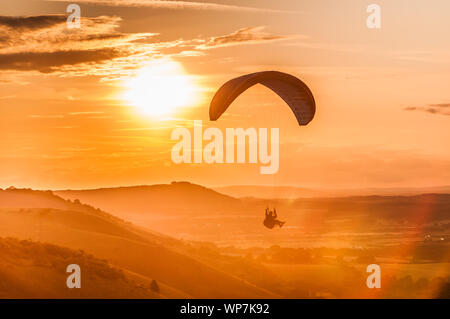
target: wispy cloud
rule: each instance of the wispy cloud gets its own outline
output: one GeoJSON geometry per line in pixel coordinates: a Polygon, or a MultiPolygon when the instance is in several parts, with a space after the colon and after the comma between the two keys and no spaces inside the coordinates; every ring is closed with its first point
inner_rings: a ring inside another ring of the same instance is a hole
{"type": "Polygon", "coordinates": [[[104,112],[100,111],[90,111],[86,112],[72,112],[68,114],[70,115],[93,115],[104,114],[104,112]]]}
{"type": "Polygon", "coordinates": [[[450,61],[449,61],[448,57],[450,53],[448,50],[437,50],[433,51],[429,50],[411,50],[407,51],[395,51],[391,52],[392,56],[397,59],[407,61],[427,63],[436,64],[444,64],[448,65],[450,61]]]}
{"type": "Polygon", "coordinates": [[[29,115],[30,118],[47,119],[51,119],[64,118],[64,115],[29,115]]]}
{"type": "Polygon", "coordinates": [[[26,53],[4,54],[0,54],[0,69],[7,70],[18,70],[22,71],[37,70],[43,73],[49,73],[54,71],[59,67],[67,65],[72,65],[84,63],[97,63],[110,60],[122,56],[122,53],[118,50],[111,48],[107,49],[89,50],[78,50],[38,53],[26,53]]]}
{"type": "Polygon", "coordinates": [[[0,26],[5,26],[10,28],[19,29],[37,29],[46,28],[65,22],[66,20],[65,16],[59,15],[43,15],[39,16],[20,17],[16,16],[0,16],[0,26]]]}
{"type": "MultiPolygon", "coordinates": [[[[278,13],[297,14],[302,12],[264,8],[259,8],[244,6],[224,4],[205,1],[182,1],[160,0],[78,0],[77,3],[83,3],[94,4],[104,6],[138,7],[143,7],[167,9],[182,10],[190,9],[191,10],[202,10],[225,11],[251,12],[258,13],[278,13]]],[[[48,0],[55,2],[74,2],[71,0],[48,0]]]]}
{"type": "Polygon", "coordinates": [[[450,116],[450,103],[443,103],[441,104],[430,104],[427,106],[423,106],[417,107],[413,106],[407,107],[404,108],[405,111],[418,111],[425,112],[431,114],[441,115],[450,116]]]}
{"type": "Polygon", "coordinates": [[[102,49],[110,47],[117,48],[121,46],[126,46],[133,41],[144,40],[153,37],[156,33],[122,33],[118,31],[119,26],[122,19],[119,17],[113,17],[103,16],[83,19],[83,27],[78,29],[68,29],[66,25],[66,16],[62,15],[54,15],[50,16],[16,17],[10,17],[0,16],[0,54],[17,53],[69,51],[70,50],[89,50],[102,49]],[[20,28],[16,28],[15,25],[20,25],[20,28]]]}
{"type": "Polygon", "coordinates": [[[257,27],[251,27],[243,28],[232,33],[231,34],[213,37],[207,40],[201,42],[204,42],[196,47],[196,48],[201,50],[220,47],[237,45],[246,43],[247,44],[281,40],[289,38],[292,38],[292,36],[275,35],[268,33],[264,32],[264,26],[257,27]]]}
{"type": "Polygon", "coordinates": [[[35,70],[46,73],[62,70],[64,67],[83,64],[95,68],[95,65],[116,59],[129,57],[136,53],[133,44],[137,40],[146,41],[156,34],[150,33],[120,33],[118,29],[121,18],[104,16],[88,18],[83,18],[83,27],[79,29],[66,29],[66,17],[62,15],[31,16],[30,17],[14,16],[0,16],[0,70],[11,70],[26,71],[35,70]]]}
{"type": "Polygon", "coordinates": [[[247,27],[225,35],[220,35],[207,38],[181,39],[165,42],[158,42],[154,39],[155,33],[123,33],[118,30],[122,18],[106,16],[84,18],[82,29],[66,29],[66,17],[62,15],[46,15],[29,17],[17,16],[0,16],[0,70],[22,71],[38,71],[44,73],[56,73],[61,76],[87,76],[92,75],[101,76],[106,80],[130,75],[147,61],[164,56],[197,56],[204,55],[207,50],[228,46],[233,46],[285,40],[295,36],[275,35],[264,31],[264,27],[247,27]]]}
{"type": "Polygon", "coordinates": [[[440,104],[430,104],[431,107],[446,108],[450,108],[450,103],[444,103],[440,104]]]}
{"type": "Polygon", "coordinates": [[[133,33],[127,34],[118,32],[118,28],[121,21],[121,17],[114,17],[104,16],[88,18],[83,18],[83,27],[78,29],[68,29],[66,25],[66,16],[62,15],[51,15],[52,16],[12,17],[0,16],[0,54],[5,54],[26,53],[67,51],[103,49],[109,47],[114,47],[125,46],[134,41],[146,39],[155,35],[154,33],[133,33]],[[18,28],[14,26],[18,25],[22,26],[18,28]]]}

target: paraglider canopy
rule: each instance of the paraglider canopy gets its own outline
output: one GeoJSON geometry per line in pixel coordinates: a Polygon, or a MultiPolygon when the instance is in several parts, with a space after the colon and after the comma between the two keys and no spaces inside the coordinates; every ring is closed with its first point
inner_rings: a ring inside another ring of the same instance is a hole
{"type": "Polygon", "coordinates": [[[224,84],[216,93],[211,103],[209,111],[210,120],[217,121],[237,97],[251,87],[257,84],[261,84],[269,88],[281,97],[289,106],[293,112],[297,120],[299,125],[303,126],[308,124],[314,117],[316,108],[314,98],[310,90],[300,79],[288,74],[276,71],[266,71],[245,75],[231,80],[224,84]]]}

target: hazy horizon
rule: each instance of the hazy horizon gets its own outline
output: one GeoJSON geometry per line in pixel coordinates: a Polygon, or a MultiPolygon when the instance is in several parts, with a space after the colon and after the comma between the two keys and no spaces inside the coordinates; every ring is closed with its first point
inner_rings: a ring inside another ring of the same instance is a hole
{"type": "Polygon", "coordinates": [[[139,184],[123,184],[117,185],[113,184],[109,185],[100,185],[84,188],[72,188],[68,187],[56,188],[34,188],[29,185],[8,185],[0,188],[7,189],[11,187],[19,189],[46,190],[56,191],[67,190],[91,190],[109,188],[118,188],[141,187],[161,185],[169,185],[173,183],[188,183],[198,185],[212,189],[220,189],[246,187],[269,188],[290,188],[323,191],[354,191],[359,190],[363,191],[378,190],[387,190],[391,191],[400,190],[398,191],[416,190],[443,189],[450,188],[450,185],[424,185],[422,186],[416,185],[409,187],[366,187],[344,188],[339,188],[337,185],[335,188],[329,187],[322,187],[314,185],[298,185],[288,184],[284,185],[264,184],[218,184],[212,185],[196,183],[188,180],[173,180],[169,181],[165,181],[157,183],[139,184]]]}

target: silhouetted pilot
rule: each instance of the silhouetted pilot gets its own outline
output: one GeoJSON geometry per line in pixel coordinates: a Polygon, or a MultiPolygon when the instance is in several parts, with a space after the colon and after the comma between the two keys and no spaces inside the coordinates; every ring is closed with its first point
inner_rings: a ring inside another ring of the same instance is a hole
{"type": "Polygon", "coordinates": [[[272,229],[276,226],[278,226],[281,228],[285,223],[278,220],[277,219],[277,215],[275,207],[273,211],[273,212],[266,208],[265,215],[265,219],[263,223],[266,228],[272,229]]]}

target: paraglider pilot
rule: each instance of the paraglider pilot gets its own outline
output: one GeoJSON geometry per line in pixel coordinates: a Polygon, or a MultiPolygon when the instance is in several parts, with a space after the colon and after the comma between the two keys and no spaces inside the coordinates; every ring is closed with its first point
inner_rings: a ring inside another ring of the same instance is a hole
{"type": "Polygon", "coordinates": [[[278,220],[277,219],[277,215],[275,207],[273,211],[268,210],[270,209],[268,208],[266,208],[265,215],[265,219],[263,223],[267,228],[272,229],[276,226],[279,226],[280,228],[286,223],[278,220]]]}

